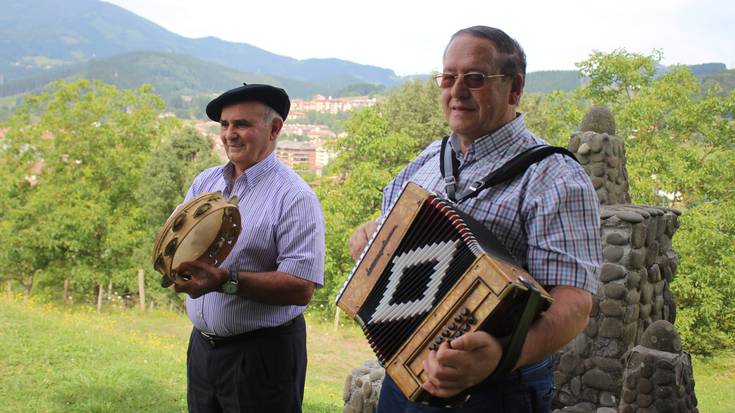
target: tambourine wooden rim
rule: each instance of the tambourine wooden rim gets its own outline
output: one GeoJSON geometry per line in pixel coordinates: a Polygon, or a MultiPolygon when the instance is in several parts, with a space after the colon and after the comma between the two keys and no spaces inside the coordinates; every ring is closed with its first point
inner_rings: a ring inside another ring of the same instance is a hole
{"type": "Polygon", "coordinates": [[[167,287],[173,284],[181,275],[176,273],[176,269],[181,262],[188,261],[198,261],[217,266],[228,256],[234,246],[241,231],[241,218],[237,205],[236,197],[229,201],[225,200],[220,192],[207,192],[192,199],[178,208],[167,220],[163,227],[156,236],[152,253],[152,263],[155,270],[162,274],[161,285],[167,287]]]}

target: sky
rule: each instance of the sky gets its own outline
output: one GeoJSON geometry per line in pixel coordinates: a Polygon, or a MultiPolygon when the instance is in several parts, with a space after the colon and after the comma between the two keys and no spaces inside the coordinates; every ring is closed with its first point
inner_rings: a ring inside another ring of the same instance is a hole
{"type": "Polygon", "coordinates": [[[274,53],[299,59],[316,58],[337,58],[392,69],[400,76],[441,70],[441,54],[450,36],[459,29],[475,25],[493,26],[503,30],[520,43],[527,54],[528,71],[575,69],[575,63],[587,59],[593,51],[610,52],[621,47],[630,52],[649,54],[655,49],[663,50],[662,65],[720,62],[735,68],[735,0],[620,0],[610,1],[580,0],[533,1],[527,0],[495,1],[460,0],[456,1],[374,0],[365,1],[339,0],[205,0],[106,0],[152,21],[170,31],[189,38],[212,36],[231,42],[247,43],[274,53]]]}

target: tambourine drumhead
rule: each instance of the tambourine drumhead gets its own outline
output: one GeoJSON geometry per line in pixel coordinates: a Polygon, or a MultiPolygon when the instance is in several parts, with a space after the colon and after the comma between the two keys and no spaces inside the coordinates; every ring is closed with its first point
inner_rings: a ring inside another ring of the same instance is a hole
{"type": "Polygon", "coordinates": [[[191,261],[198,261],[217,266],[226,258],[232,249],[241,231],[241,218],[236,202],[231,203],[224,199],[220,192],[209,192],[197,196],[181,206],[170,216],[155,239],[152,258],[154,268],[162,274],[161,285],[167,287],[174,283],[177,278],[176,270],[182,262],[191,261]]]}

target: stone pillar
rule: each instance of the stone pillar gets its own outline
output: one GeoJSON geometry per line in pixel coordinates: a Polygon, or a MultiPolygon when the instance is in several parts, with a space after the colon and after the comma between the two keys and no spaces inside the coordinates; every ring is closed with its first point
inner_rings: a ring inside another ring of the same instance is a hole
{"type": "Polygon", "coordinates": [[[688,353],[682,351],[679,334],[671,323],[660,319],[647,328],[642,337],[642,344],[633,348],[626,357],[626,365],[622,398],[618,411],[622,413],[648,412],[653,413],[698,413],[697,402],[694,392],[694,382],[691,361],[688,353]]]}
{"type": "Polygon", "coordinates": [[[586,411],[595,411],[600,408],[616,408],[620,403],[625,367],[625,354],[641,343],[643,333],[654,321],[663,320],[673,323],[675,319],[675,305],[670,287],[678,262],[678,256],[672,247],[672,238],[679,225],[679,211],[670,208],[631,205],[625,166],[625,153],[622,141],[614,135],[614,121],[608,109],[595,106],[586,116],[580,132],[574,133],[568,147],[578,158],[591,178],[601,204],[600,221],[603,252],[603,263],[598,276],[598,290],[593,299],[593,308],[587,329],[555,356],[555,384],[559,390],[554,403],[555,408],[574,408],[586,411]]]}
{"type": "Polygon", "coordinates": [[[628,180],[626,166],[625,148],[622,140],[615,135],[615,124],[613,114],[605,106],[593,106],[582,121],[579,132],[573,133],[568,145],[569,151],[575,154],[589,176],[596,191],[601,205],[629,204],[631,200],[628,190],[628,180]]]}
{"type": "Polygon", "coordinates": [[[385,372],[376,359],[366,362],[360,367],[353,370],[346,378],[343,394],[343,400],[345,404],[343,408],[343,413],[372,413],[376,411],[381,387],[385,372]]]}

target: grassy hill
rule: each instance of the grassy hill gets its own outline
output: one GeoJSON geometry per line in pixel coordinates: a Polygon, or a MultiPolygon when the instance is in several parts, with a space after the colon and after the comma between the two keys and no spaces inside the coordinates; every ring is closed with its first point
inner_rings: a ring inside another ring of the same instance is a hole
{"type": "MultiPolygon", "coordinates": [[[[109,308],[99,315],[92,308],[83,306],[67,307],[20,302],[2,295],[0,299],[0,344],[3,348],[0,364],[0,413],[46,412],[53,413],[124,412],[182,412],[186,410],[186,385],[185,354],[191,327],[189,320],[183,315],[163,310],[148,311],[143,315],[136,309],[109,308]]],[[[341,412],[343,382],[350,371],[364,362],[374,358],[359,329],[348,322],[337,331],[328,323],[316,317],[307,317],[307,345],[309,356],[304,409],[304,413],[341,412]]],[[[735,407],[735,354],[722,354],[709,358],[693,357],[699,411],[710,413],[731,413],[735,407]]]]}
{"type": "MultiPolygon", "coordinates": [[[[0,413],[45,412],[49,413],[130,412],[184,412],[186,408],[186,351],[191,324],[185,316],[167,311],[152,311],[142,314],[136,310],[109,310],[103,314],[97,314],[91,309],[83,307],[61,308],[49,305],[26,304],[0,297],[0,345],[4,349],[0,360],[0,413]]],[[[329,324],[310,318],[307,322],[307,343],[309,358],[304,405],[304,413],[341,412],[343,383],[346,376],[365,361],[374,358],[360,331],[356,327],[346,326],[335,332],[329,324]]]]}

